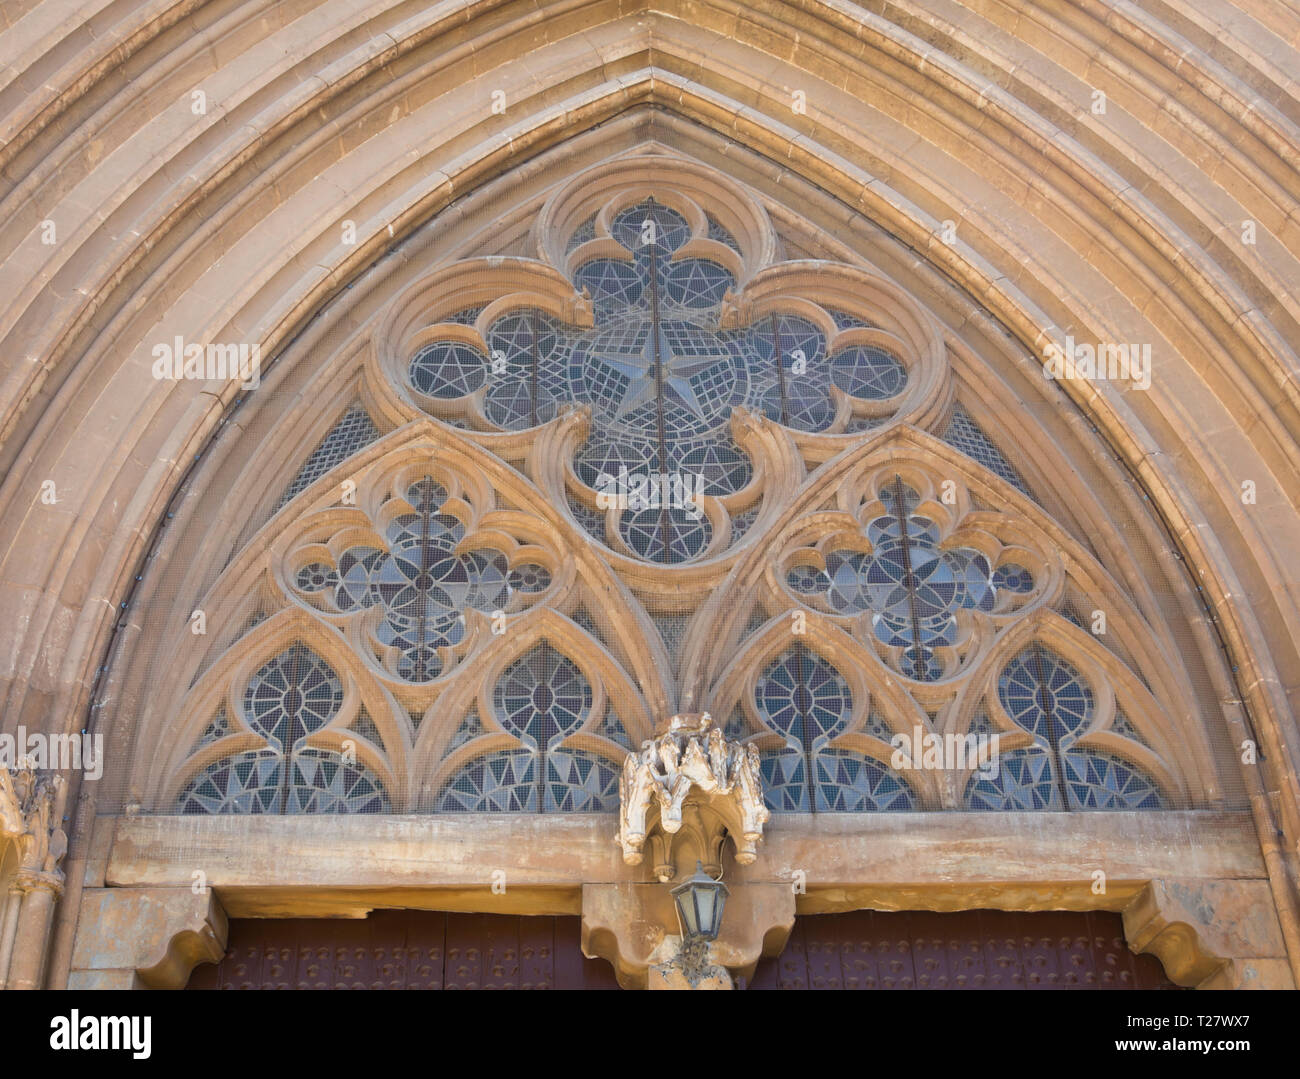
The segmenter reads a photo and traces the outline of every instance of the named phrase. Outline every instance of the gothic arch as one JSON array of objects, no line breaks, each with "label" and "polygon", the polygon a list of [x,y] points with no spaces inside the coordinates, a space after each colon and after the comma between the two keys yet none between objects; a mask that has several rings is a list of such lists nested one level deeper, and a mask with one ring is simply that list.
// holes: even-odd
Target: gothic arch
[{"label": "gothic arch", "polygon": [[[756,710],[756,678],[791,647],[784,613],[806,619],[806,656],[848,681],[847,721],[824,750],[887,767],[892,733],[971,733],[979,711],[1015,752],[1033,742],[1008,716],[991,687],[1018,651],[1037,641],[1074,665],[1096,700],[1074,753],[1102,752],[1151,778],[1168,804],[1220,804],[1219,776],[1167,623],[1138,608],[1087,547],[1049,517],[988,437],[963,453],[926,430],[947,424],[958,395],[947,342],[935,317],[879,272],[820,260],[785,260],[771,217],[743,186],[698,162],[657,149],[623,155],[571,177],[548,196],[526,238],[538,256],[472,254],[421,275],[307,372],[300,396],[345,417],[327,431],[305,406],[280,416],[231,481],[268,520],[237,550],[219,533],[195,536],[197,563],[223,569],[192,600],[218,631],[206,646],[186,638],[189,602],[173,605],[159,655],[126,660],[126,685],[146,686],[160,661],[176,674],[170,693],[143,705],[130,736],[150,747],[128,781],[130,800],[162,813],[212,769],[234,784],[223,757],[269,752],[249,726],[241,688],[287,650],[302,649],[340,681],[335,713],[301,742],[305,751],[353,754],[391,807],[430,808],[429,794],[479,752],[503,752],[513,741],[490,704],[495,683],[532,648],[551,648],[591,686],[591,716],[573,736],[608,760],[655,729],[656,715],[697,702],[747,718],[756,746],[777,744]],[[694,549],[671,547],[665,507],[661,550],[653,530],[633,549],[635,507],[601,504],[594,473],[607,479],[643,435],[599,394],[573,409],[575,368],[540,367],[539,325],[547,335],[545,350],[603,348],[602,323],[643,299],[636,275],[649,273],[683,314],[716,310],[715,322],[671,322],[687,348],[732,372],[730,351],[768,347],[776,382],[755,381],[757,368],[734,367],[730,414],[699,398],[688,366],[675,393],[698,412],[679,419],[716,462],[694,509],[709,535]],[[842,576],[885,542],[895,509],[938,566],[958,557],[987,610],[934,609],[928,671],[905,669],[907,628],[880,634],[878,596],[838,610],[791,590],[792,574]],[[495,558],[489,585],[513,596],[498,613],[471,598],[438,601],[450,628],[412,646],[409,618],[381,576],[405,572],[398,544],[428,542],[431,528],[464,597]],[[1104,605],[1118,646],[1109,650],[1058,613],[1072,594]],[[919,807],[960,805],[962,776],[911,776]],[[361,441],[312,464],[358,409],[370,426]],[[677,670],[655,617],[688,617]],[[639,249],[633,224],[643,217],[666,232]],[[594,732],[607,711],[627,727],[614,742]],[[506,581],[529,566],[538,585],[514,592]],[[714,435],[692,434],[692,415],[713,418]],[[1010,590],[993,584],[1005,564],[1021,582]],[[603,617],[582,627],[569,616],[595,606]],[[532,414],[518,404],[530,361]],[[746,640],[743,627],[757,617],[766,625]],[[606,456],[581,464],[592,444]],[[637,402],[628,373],[622,399]],[[320,447],[303,463],[308,436]]]},{"label": "gothic arch", "polygon": [[[4,87],[6,189],[0,251],[16,283],[0,332],[16,362],[0,385],[4,602],[18,628],[4,671],[5,725],[105,729],[119,759],[147,744],[147,672],[122,673],[121,659],[153,635],[162,609],[174,634],[237,553],[277,510],[287,459],[319,442],[356,400],[384,436],[403,418],[362,374],[380,361],[360,348],[289,408],[264,408],[237,387],[154,382],[147,369],[157,339],[258,340],[269,360],[265,387],[301,395],[339,327],[357,328],[432,266],[482,254],[492,235],[522,250],[546,198],[568,177],[638,148],[677,154],[701,191],[709,168],[742,181],[790,254],[832,259],[926,301],[951,369],[948,391],[995,444],[1016,447],[1025,485],[1072,540],[1088,545],[1160,640],[1148,641],[1122,620],[1115,633],[1170,723],[1197,725],[1162,657],[1195,664],[1233,743],[1258,740],[1265,760],[1243,772],[1262,835],[1285,834],[1284,853],[1268,853],[1277,901],[1288,909],[1298,823],[1289,688],[1296,683],[1293,504],[1287,486],[1296,425],[1293,231],[1294,102],[1269,55],[1204,14],[1175,27],[1144,11],[932,11],[925,5],[881,13],[816,3],[664,5],[563,4],[527,68],[513,60],[539,40],[535,6],[487,1],[406,18],[384,3],[322,17],[303,39],[251,1],[225,10],[117,7],[105,32],[76,37],[39,10],[22,25],[15,66],[29,75]],[[1042,386],[1035,360],[1049,334],[1154,340],[1168,378],[1146,398],[1105,386]],[[831,441],[738,422],[737,440],[790,478],[835,456]],[[651,673],[672,663],[660,642],[641,650],[609,644],[656,712],[683,706]],[[578,418],[533,448],[541,469],[555,469],[584,433]],[[709,574],[743,558],[742,544],[692,568],[684,607],[707,594]],[[233,633],[267,596],[232,589],[217,618]],[[1080,106],[1098,81],[1123,119],[1102,124]],[[1201,747],[1179,766],[1214,802]],[[1112,670],[1090,640],[1056,624],[1078,653]],[[1260,224],[1260,244],[1247,253],[1234,240],[1243,219]],[[182,526],[199,502],[213,509],[206,537]],[[751,207],[722,222],[738,237],[758,225]],[[623,555],[633,599],[654,581]],[[200,587],[181,589],[160,567],[183,564]],[[187,89],[204,89],[212,109],[188,116]],[[62,505],[33,509],[44,482],[53,483]],[[523,439],[502,436],[491,449],[526,457]],[[116,787],[99,808],[113,813],[133,795]],[[1241,480],[1257,484],[1257,509],[1240,503]],[[1164,593],[1177,597],[1166,633],[1158,613]],[[640,612],[622,632],[653,639]],[[1100,72],[1087,59],[1100,52],[1124,58]],[[1220,158],[1229,184],[1195,165]],[[968,484],[970,465],[953,456],[944,464]],[[506,115],[487,109],[493,88],[505,92]],[[938,238],[944,219],[959,223],[956,244]],[[57,223],[59,243],[40,242],[44,220]],[[357,244],[338,241],[343,221],[357,225]],[[88,842],[89,816],[73,842],[76,859]],[[1044,79],[1033,60],[1050,57],[1056,79]],[[806,92],[807,112],[791,110],[793,90]],[[997,505],[1030,508],[1004,488]],[[776,528],[764,507],[749,527]],[[707,678],[673,678],[706,693]],[[1083,493],[1114,489],[1107,506]]]}]

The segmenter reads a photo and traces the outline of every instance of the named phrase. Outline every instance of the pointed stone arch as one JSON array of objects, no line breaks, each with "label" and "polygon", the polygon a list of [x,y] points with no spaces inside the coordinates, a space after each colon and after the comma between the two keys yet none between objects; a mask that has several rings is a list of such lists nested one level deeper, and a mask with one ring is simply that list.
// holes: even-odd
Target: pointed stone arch
[{"label": "pointed stone arch", "polygon": [[[1259,742],[1265,761],[1242,772],[1267,845],[1279,829],[1296,849],[1295,759],[1286,735],[1297,657],[1290,538],[1300,533],[1285,495],[1298,401],[1287,371],[1296,310],[1282,285],[1294,276],[1288,202],[1276,179],[1289,166],[1287,99],[1264,72],[1270,62],[1226,26],[1184,36],[1155,17],[1042,14],[1030,41],[1011,7],[969,13],[927,12],[925,41],[897,14],[772,1],[739,20],[727,5],[589,5],[571,12],[525,70],[513,59],[538,38],[535,5],[474,3],[451,18],[436,10],[399,23],[387,8],[322,20],[302,42],[286,48],[294,30],[245,3],[220,27],[242,48],[203,50],[174,67],[203,19],[139,24],[130,4],[114,10],[114,33],[61,38],[80,29],[63,25],[15,60],[37,90],[13,107],[0,157],[14,177],[2,240],[21,281],[0,331],[20,361],[0,396],[7,478],[0,496],[0,575],[22,631],[6,670],[5,716],[70,731],[145,712],[145,684],[119,678],[115,658],[151,631],[138,612],[170,605],[182,592],[156,587],[149,555],[184,558],[220,547],[156,529],[202,498],[233,433],[260,410],[234,387],[155,386],[144,372],[155,336],[238,336],[262,342],[283,373],[323,337],[330,318],[311,323],[352,285],[384,293],[391,247],[440,213],[438,230],[467,251],[484,236],[482,193],[514,185],[521,193],[502,219],[526,231],[527,201],[566,172],[650,137],[744,175],[784,234],[841,246],[838,256],[878,262],[912,293],[934,295],[946,329],[976,343],[986,380],[965,367],[977,421],[999,400],[1035,407],[1041,430],[1010,441],[1087,465],[1091,484],[1122,473],[1088,458],[1105,441],[1144,485],[1123,497],[1161,566],[1124,580],[1149,622],[1156,622],[1140,579],[1178,580],[1177,554],[1193,568],[1177,590],[1188,627],[1163,654],[1199,653],[1214,710],[1228,713],[1228,743]],[[1048,334],[1130,332],[1166,344],[1172,390],[1143,398],[1102,386],[1035,387],[1033,365]],[[1120,69],[1104,72],[1133,125],[1060,124],[1090,74],[1076,49],[1045,46],[1083,39],[1089,54],[1124,55]],[[179,70],[196,85],[216,77],[238,88],[205,122],[155,123],[174,94],[150,92]],[[512,113],[503,119],[471,107],[490,81],[505,77]],[[54,515],[27,512],[32,491],[49,478],[67,501]],[[1236,255],[1236,228],[1248,216],[1267,234],[1256,259]],[[984,203],[969,220],[953,208],[1001,182],[1022,197]],[[1260,487],[1266,512],[1243,509],[1236,487],[1247,473]],[[218,532],[245,514],[243,492],[228,486]],[[1209,158],[1231,162],[1232,192],[1195,164]],[[802,120],[790,110],[789,86],[807,86],[814,107]],[[57,217],[64,242],[42,249],[34,225]],[[1274,854],[1273,875],[1287,896],[1294,854]],[[483,66],[463,84],[447,76],[473,50]],[[1071,529],[1077,538],[1107,515],[1085,504]],[[191,560],[195,574],[220,572],[228,550]],[[262,597],[245,594],[233,620],[255,619]],[[342,220],[359,223],[357,245],[335,243]],[[1166,696],[1151,649],[1135,658]],[[1046,413],[1072,399],[1083,409],[1069,422]],[[1114,247],[1116,258],[1084,272],[1090,253]],[[935,227],[952,216],[959,243],[942,242]],[[1177,132],[1164,104],[1173,98],[1189,122]],[[37,67],[53,54],[67,59],[55,78]],[[1036,60],[1053,63],[1056,82],[1038,83]],[[128,751],[136,731],[113,732],[114,749]],[[118,44],[141,68],[107,62]],[[1233,56],[1227,68],[1213,59],[1212,37]],[[1164,522],[1136,516],[1146,496]],[[756,513],[754,543],[769,524],[767,508]],[[844,87],[869,87],[865,108]],[[1113,536],[1098,561],[1115,563]],[[89,844],[89,815],[74,846]],[[110,163],[136,161],[125,178]],[[752,437],[781,441],[754,424]]]}]

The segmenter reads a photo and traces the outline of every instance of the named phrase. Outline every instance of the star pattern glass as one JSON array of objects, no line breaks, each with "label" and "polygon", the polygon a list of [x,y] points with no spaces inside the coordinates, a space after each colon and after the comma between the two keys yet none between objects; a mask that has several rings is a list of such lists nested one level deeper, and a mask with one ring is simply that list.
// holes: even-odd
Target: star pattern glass
[{"label": "star pattern glass", "polygon": [[973,775],[966,789],[967,807],[1005,811],[1042,809],[1101,810],[1163,809],[1165,801],[1154,781],[1137,766],[1108,753],[1076,744],[1088,731],[1093,721],[1094,697],[1091,689],[1073,664],[1036,642],[1005,664],[998,681],[999,699],[1014,723],[1035,737],[1035,745],[999,755],[997,775],[988,777]]},{"label": "star pattern glass", "polygon": [[461,769],[445,787],[436,806],[437,812],[502,812],[507,813],[536,812],[538,807],[538,785],[536,779],[537,754],[528,748],[500,751],[475,759]]},{"label": "star pattern glass", "polygon": [[1130,810],[1163,808],[1162,796],[1154,783],[1135,766],[1110,755],[1085,748],[1076,748],[1063,752],[1065,780],[1073,808],[1089,810]]},{"label": "star pattern glass", "polygon": [[[372,770],[335,752],[303,744],[307,736],[323,728],[335,717],[344,700],[340,679],[321,657],[302,644],[295,644],[257,669],[242,695],[244,713],[250,727],[268,740],[268,746],[227,757],[209,764],[185,786],[177,800],[177,811],[184,815],[221,814],[266,814],[390,812],[390,800]],[[222,734],[229,726],[222,715]]]},{"label": "star pattern glass", "polygon": [[1059,787],[1055,779],[1049,750],[1035,746],[1012,750],[997,757],[997,777],[986,778],[974,773],[967,785],[966,798],[968,807],[977,810],[1013,811],[1056,810],[1061,808]]},{"label": "star pattern glass", "polygon": [[[493,710],[502,727],[521,741],[521,747],[496,751],[465,764],[445,785],[435,806],[441,812],[539,812],[596,812],[607,812],[617,808],[620,764],[589,750],[564,745],[566,739],[586,724],[593,702],[593,690],[577,665],[550,645],[542,643],[509,665],[499,678],[493,692]],[[607,715],[600,730],[603,736],[626,744],[628,738],[616,718]],[[539,762],[545,781],[539,783]]]},{"label": "star pattern glass", "polygon": [[575,748],[554,750],[548,753],[546,763],[547,779],[545,792],[547,812],[610,812],[618,809],[618,788],[621,770],[616,763],[598,754]]},{"label": "star pattern glass", "polygon": [[[845,680],[829,661],[811,649],[799,644],[778,656],[764,671],[755,685],[755,706],[769,727],[785,738],[785,746],[760,753],[767,804],[771,809],[798,812],[857,812],[912,809],[916,804],[915,794],[896,772],[867,755],[828,745],[848,727],[852,714],[852,694]],[[810,798],[807,779],[810,773],[816,778]]]},{"label": "star pattern glass", "polygon": [[457,342],[437,342],[426,346],[417,352],[410,365],[410,376],[413,385],[422,392],[436,398],[453,399],[467,395],[482,386],[486,379],[488,366],[486,357],[472,345]]},{"label": "star pattern glass", "polygon": [[[591,405],[592,428],[574,463],[579,476],[590,488],[626,468],[629,474],[699,476],[705,494],[724,497],[752,481],[752,465],[730,436],[731,411],[742,406],[802,431],[824,431],[836,417],[830,387],[873,400],[892,397],[905,388],[907,373],[900,361],[882,348],[847,347],[830,356],[825,333],[807,318],[782,313],[737,330],[719,330],[720,303],[737,282],[724,266],[707,258],[678,256],[691,234],[684,216],[660,202],[648,200],[615,214],[610,231],[627,255],[590,259],[573,271],[574,286],[592,297],[595,326],[587,330],[564,325],[544,312],[523,309],[504,313],[486,329],[489,356],[456,340],[425,344],[410,361],[411,385],[430,397],[452,400],[486,387],[484,410],[493,423],[515,431],[552,419],[566,403]],[[656,523],[625,512],[619,520],[625,542],[647,561],[675,562],[697,557],[712,537],[708,524],[693,518],[668,520],[656,511]],[[733,247],[736,241],[717,221],[710,221],[708,237]],[[589,221],[575,235],[570,251],[595,234]],[[603,539],[603,524],[588,530]]]},{"label": "star pattern glass", "polygon": [[876,400],[890,399],[900,393],[906,384],[906,370],[899,360],[885,349],[875,346],[852,346],[838,351],[831,367],[832,382],[854,397]]}]

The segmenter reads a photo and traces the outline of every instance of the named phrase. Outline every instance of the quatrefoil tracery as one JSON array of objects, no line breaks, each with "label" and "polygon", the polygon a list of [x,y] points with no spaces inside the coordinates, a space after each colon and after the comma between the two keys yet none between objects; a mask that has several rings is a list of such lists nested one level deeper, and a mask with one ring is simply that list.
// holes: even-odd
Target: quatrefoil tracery
[{"label": "quatrefoil tracery", "polygon": [[[785,552],[778,580],[798,602],[841,624],[875,645],[900,673],[921,683],[952,677],[972,641],[973,615],[998,616],[993,623],[1022,608],[1043,591],[1022,558],[1044,565],[1046,559],[1022,548],[1007,547],[990,534],[956,528],[957,518],[945,507],[932,501],[924,506],[918,490],[887,469],[879,471],[854,514],[825,515],[804,542]],[[849,519],[836,527],[839,517]]]},{"label": "quatrefoil tracery", "polygon": [[303,542],[290,553],[291,586],[297,599],[335,623],[360,628],[381,668],[407,682],[425,683],[444,675],[457,655],[466,653],[490,618],[498,621],[535,603],[552,585],[551,569],[534,559],[540,549],[504,542],[499,530],[473,527],[480,513],[429,474],[410,481],[387,497],[368,521],[349,520],[348,525],[318,537],[309,526]]},{"label": "quatrefoil tracery", "polygon": [[[818,294],[816,270],[768,268],[761,302],[743,299],[740,289],[746,264],[735,237],[684,195],[669,193],[678,209],[651,196],[627,205],[626,195],[615,198],[577,228],[562,265],[579,297],[567,305],[583,325],[561,318],[557,296],[520,290],[522,268],[513,260],[494,269],[473,264],[474,295],[488,299],[494,272],[501,280],[496,299],[452,312],[404,337],[410,348],[400,374],[415,402],[431,414],[482,432],[526,430],[556,418],[571,404],[588,408],[591,430],[574,455],[570,474],[572,511],[590,532],[632,556],[662,563],[688,562],[720,547],[729,514],[739,516],[738,536],[760,497],[752,454],[734,438],[732,416],[737,410],[767,417],[797,436],[849,436],[876,426],[919,397],[909,389],[918,360],[915,345],[848,309],[806,298]],[[606,513],[597,496],[614,477],[688,476],[709,502],[703,515],[693,506],[618,507]],[[854,304],[841,285],[828,293],[838,303]]]},{"label": "quatrefoil tracery", "polygon": [[[403,807],[435,811],[574,808],[602,805],[626,729],[636,743],[689,692],[716,714],[736,716],[764,755],[764,771],[783,808],[850,811],[964,804],[930,777],[903,780],[888,766],[888,737],[912,726],[1000,729],[1019,777],[1009,788],[970,793],[1010,808],[1044,797],[1041,752],[1104,750],[1110,757],[1057,759],[1057,780],[1089,772],[1097,790],[1129,782],[1117,769],[1130,756],[1173,793],[1196,766],[1173,755],[1160,706],[1081,646],[1078,631],[1053,614],[1065,594],[1096,595],[1100,576],[1067,563],[1041,524],[979,508],[1005,501],[929,434],[952,398],[941,337],[923,314],[864,271],[823,262],[777,263],[770,223],[715,218],[671,184],[557,197],[579,207],[541,214],[543,260],[486,256],[439,269],[381,318],[360,395],[394,433],[356,468],[357,503],[333,501],[324,477],[302,496],[312,510],[284,527],[268,567],[282,609],[234,650],[277,647],[308,618],[332,628],[322,650],[347,687],[349,704],[303,748],[311,768],[338,725],[360,727],[367,708],[383,730],[366,760]],[[1044,749],[1045,732],[1001,699],[996,680],[1027,642],[1028,623],[1097,690],[1085,734],[1068,731]],[[620,472],[685,471],[704,479],[704,513],[595,507],[599,478]],[[749,641],[700,609],[680,660],[669,661],[646,612],[689,611],[720,591],[745,624],[751,594],[770,624]],[[237,718],[250,667],[221,665],[190,696]],[[810,635],[796,661],[785,618],[794,607],[808,612]],[[573,538],[567,510],[615,552]],[[763,541],[708,558],[747,527]],[[183,762],[182,772],[230,741],[217,740]],[[500,640],[487,627],[499,611],[512,627]],[[527,657],[554,642],[557,656],[539,666]],[[1131,725],[1115,701],[1121,682]],[[965,475],[949,499],[943,481]],[[644,562],[692,562],[676,571]],[[729,567],[749,584],[732,590]]]}]

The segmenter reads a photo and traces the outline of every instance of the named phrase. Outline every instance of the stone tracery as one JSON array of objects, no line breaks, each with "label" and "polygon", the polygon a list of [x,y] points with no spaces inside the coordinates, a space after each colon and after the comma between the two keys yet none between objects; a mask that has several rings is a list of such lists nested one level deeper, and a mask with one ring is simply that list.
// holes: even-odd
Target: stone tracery
[{"label": "stone tracery", "polygon": [[[864,270],[818,262],[781,262],[763,210],[722,177],[639,184],[633,158],[622,184],[564,189],[541,211],[534,233],[541,259],[472,259],[409,289],[380,321],[364,369],[361,397],[392,433],[302,485],[276,519],[269,558],[237,560],[214,591],[230,596],[256,578],[276,613],[198,671],[185,700],[233,725],[153,777],[160,811],[175,797],[190,812],[557,812],[610,810],[625,748],[647,738],[666,709],[694,694],[759,752],[771,808],[809,813],[934,808],[1110,808],[1214,797],[1203,747],[1176,746],[1168,716],[1176,695],[1165,682],[1154,695],[1057,614],[1068,587],[1092,595],[1106,574],[1035,519],[995,460],[988,474],[921,432],[948,424],[955,390],[938,333],[916,305]],[[1074,684],[1098,696],[1076,726],[1054,735],[1066,710],[1036,717],[1000,695],[1018,638],[1049,633],[1058,652],[1085,658]],[[330,713],[312,727],[310,695],[281,707],[302,732],[289,741],[260,726],[240,685],[283,656],[301,656],[323,631],[330,644],[318,657],[337,684]],[[891,738],[915,727],[973,733],[983,724],[1005,738],[1001,786],[968,774],[930,774],[891,766]],[[599,502],[601,482],[622,470],[644,473],[689,471],[702,477],[702,507],[639,508]],[[666,666],[650,616],[694,612],[678,680]],[[1116,613],[1116,632],[1139,636],[1150,629],[1130,606]],[[609,607],[601,627],[577,617],[587,607]],[[747,638],[735,624],[748,617],[766,626]],[[805,637],[791,637],[794,613],[807,619]],[[356,483],[355,500],[339,495],[342,477]],[[818,469],[840,461],[838,484]]]}]

